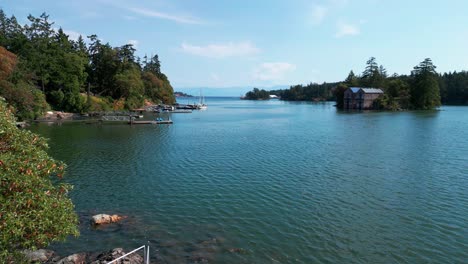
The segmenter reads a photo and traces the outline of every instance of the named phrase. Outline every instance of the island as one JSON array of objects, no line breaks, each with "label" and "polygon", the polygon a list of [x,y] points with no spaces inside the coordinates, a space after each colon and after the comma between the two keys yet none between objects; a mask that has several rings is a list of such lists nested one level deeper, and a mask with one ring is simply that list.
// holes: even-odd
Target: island
[{"label": "island", "polygon": [[246,93],[245,96],[241,97],[241,99],[246,100],[266,100],[270,99],[270,93],[267,91],[263,89],[253,88],[253,90]]}]

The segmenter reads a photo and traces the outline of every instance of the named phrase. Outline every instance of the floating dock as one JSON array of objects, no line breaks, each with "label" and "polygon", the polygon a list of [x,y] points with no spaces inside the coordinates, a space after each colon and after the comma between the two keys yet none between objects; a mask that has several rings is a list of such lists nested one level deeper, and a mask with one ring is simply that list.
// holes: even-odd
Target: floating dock
[{"label": "floating dock", "polygon": [[171,120],[155,121],[147,120],[149,121],[131,121],[127,123],[131,125],[150,124],[173,124],[173,121]]}]

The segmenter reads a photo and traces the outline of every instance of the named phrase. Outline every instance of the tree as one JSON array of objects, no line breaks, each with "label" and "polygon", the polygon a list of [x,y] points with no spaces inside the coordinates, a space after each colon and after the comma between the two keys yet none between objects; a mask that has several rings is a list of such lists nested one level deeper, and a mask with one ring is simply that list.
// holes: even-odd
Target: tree
[{"label": "tree", "polygon": [[[120,101],[132,100],[124,105],[128,107],[140,104],[146,96],[157,102],[161,101],[170,104],[175,103],[173,89],[167,77],[161,70],[161,63],[157,54],[149,58],[145,57],[143,64],[135,54],[135,48],[130,44],[119,47],[112,47],[109,43],[103,44],[96,35],[88,36],[90,43],[86,44],[81,36],[75,41],[71,40],[60,27],[57,31],[46,12],[37,17],[32,15],[28,16],[29,23],[22,27],[13,15],[10,19],[0,8],[0,45],[16,55],[22,70],[17,70],[0,84],[0,93],[17,108],[22,117],[37,115],[22,115],[39,105],[43,105],[40,101],[46,96],[54,109],[75,112],[87,111],[92,104],[92,97],[96,97],[94,101],[113,103],[111,101],[96,99],[100,96]],[[145,79],[145,89],[141,89],[141,78]],[[36,87],[42,89],[42,95],[36,91]],[[87,98],[81,93],[88,92]],[[35,101],[34,105],[28,103]]]},{"label": "tree", "polygon": [[114,91],[118,94],[120,98],[126,98],[126,108],[130,109],[135,108],[141,107],[143,103],[144,85],[141,79],[141,75],[138,69],[134,66],[116,75],[115,78],[116,90]]},{"label": "tree", "polygon": [[251,100],[266,100],[270,99],[270,95],[269,92],[263,89],[253,88],[253,90],[246,93],[244,99]]},{"label": "tree", "polygon": [[[85,85],[87,76],[86,69],[88,61],[86,54],[75,50],[73,44],[68,38],[61,28],[55,34],[49,49],[54,53],[53,57],[51,59],[49,73],[48,92],[47,94],[54,104],[55,108],[72,112],[81,112],[85,111],[85,100],[80,94]],[[59,94],[63,94],[63,100],[56,100],[60,98]]]},{"label": "tree", "polygon": [[388,96],[389,100],[389,105],[390,105],[394,106],[392,110],[403,109],[409,109],[410,107],[410,88],[409,84],[405,81],[401,79],[396,78],[388,82],[388,87],[386,90],[386,95]]},{"label": "tree", "polygon": [[371,57],[366,63],[366,67],[363,73],[362,74],[362,78],[365,79],[371,78],[373,76],[377,73],[379,72],[379,67],[376,61],[376,59],[375,57]]},{"label": "tree", "polygon": [[147,60],[147,56],[144,57],[142,78],[143,78],[145,86],[145,95],[154,101],[161,101],[166,104],[171,104],[175,103],[174,91],[166,75],[161,72],[161,65],[157,54],[150,58],[150,61]]},{"label": "tree", "polygon": [[372,87],[381,88],[385,85],[386,72],[385,68],[381,65],[380,67],[377,63],[375,57],[371,57],[366,63],[367,66],[362,74],[361,81],[362,85],[366,87]]},{"label": "tree", "polygon": [[417,66],[415,66],[412,72],[413,82],[411,89],[411,99],[414,109],[433,109],[441,104],[440,96],[440,92],[437,73],[435,72],[436,66],[432,62],[431,58],[427,58]]},{"label": "tree", "polygon": [[50,72],[53,62],[52,62],[54,53],[51,49],[52,38],[54,34],[53,25],[48,19],[50,17],[44,12],[39,18],[29,15],[28,20],[32,23],[25,26],[25,34],[28,40],[28,45],[26,45],[24,53],[28,53],[27,57],[33,70],[37,76],[44,93],[50,77]]},{"label": "tree", "polygon": [[359,81],[358,79],[352,70],[351,70],[349,74],[348,73],[348,77],[345,80],[346,85],[349,87],[354,87],[359,86]]},{"label": "tree", "polygon": [[108,44],[103,45],[96,35],[87,36],[91,42],[88,48],[90,59],[88,70],[89,81],[91,84],[93,92],[104,96],[110,96],[115,99],[120,99],[119,95],[114,93],[115,87],[115,76],[119,69],[119,61],[116,50],[115,50]]},{"label": "tree", "polygon": [[78,219],[72,203],[67,194],[72,187],[66,184],[53,185],[50,178],[52,176],[62,177],[64,170],[64,164],[54,160],[47,155],[47,145],[46,140],[26,130],[20,130],[15,127],[15,120],[12,111],[3,100],[0,100],[0,263],[14,262],[15,255],[21,250],[47,246],[50,242],[63,240],[69,235],[78,235]]},{"label": "tree", "polygon": [[29,75],[23,63],[19,61],[16,55],[8,51],[4,48],[0,46],[0,96],[3,96],[11,105],[15,107],[17,117],[22,120],[27,119],[33,119],[41,115],[50,108],[46,101],[43,93],[42,93],[31,84],[31,80],[27,78]]},{"label": "tree", "polygon": [[344,84],[339,84],[335,90],[334,95],[335,93],[336,101],[336,107],[339,109],[343,109],[344,107],[344,93],[345,91],[348,87]]},{"label": "tree", "polygon": [[161,66],[158,55],[156,54],[151,58],[149,62],[148,63],[145,55],[145,58],[144,71],[147,71],[152,73],[156,75],[157,77],[160,73],[161,75]]}]

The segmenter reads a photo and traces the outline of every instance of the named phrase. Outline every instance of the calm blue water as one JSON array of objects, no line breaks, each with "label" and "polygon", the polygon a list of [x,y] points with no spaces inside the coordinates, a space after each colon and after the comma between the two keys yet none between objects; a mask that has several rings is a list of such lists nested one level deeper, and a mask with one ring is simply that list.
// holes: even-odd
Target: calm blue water
[{"label": "calm blue water", "polygon": [[[233,98],[207,98],[208,110],[172,115],[174,125],[148,126],[66,124],[59,126],[36,125],[30,129],[50,139],[51,154],[69,165],[65,180],[75,186],[71,196],[82,221],[81,236],[53,246],[62,255],[83,251],[95,251],[121,247],[131,249],[150,242],[153,258],[162,263],[188,263],[206,259],[213,263],[466,263],[468,258],[468,107],[443,107],[439,112],[397,112],[345,113],[337,112],[331,103],[293,103],[278,101],[243,101]],[[94,229],[87,222],[91,215],[104,212],[130,216],[120,224]]]}]

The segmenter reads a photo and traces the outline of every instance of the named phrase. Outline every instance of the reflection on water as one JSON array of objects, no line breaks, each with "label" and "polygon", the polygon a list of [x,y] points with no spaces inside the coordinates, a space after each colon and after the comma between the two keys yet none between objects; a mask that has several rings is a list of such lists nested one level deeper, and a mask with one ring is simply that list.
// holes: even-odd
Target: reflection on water
[{"label": "reflection on water", "polygon": [[[80,237],[52,247],[63,255],[80,251],[106,250],[114,247],[135,248],[148,242],[154,249],[151,256],[162,263],[183,263],[207,260],[216,263],[302,263],[329,262],[337,263],[428,262],[447,263],[464,262],[468,257],[468,225],[465,220],[468,215],[468,138],[464,135],[468,129],[467,107],[448,107],[432,112],[377,112],[349,113],[337,112],[331,103],[291,103],[279,101],[242,101],[235,99],[207,99],[209,110],[190,114],[173,114],[174,125],[150,126],[63,124],[59,126],[38,125],[30,129],[50,138],[51,154],[69,165],[65,180],[76,186],[71,196],[82,221]],[[96,229],[88,225],[89,216],[99,213],[119,213],[130,217],[117,225]]]}]

